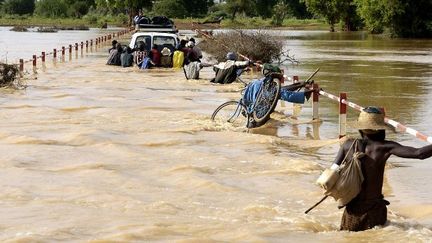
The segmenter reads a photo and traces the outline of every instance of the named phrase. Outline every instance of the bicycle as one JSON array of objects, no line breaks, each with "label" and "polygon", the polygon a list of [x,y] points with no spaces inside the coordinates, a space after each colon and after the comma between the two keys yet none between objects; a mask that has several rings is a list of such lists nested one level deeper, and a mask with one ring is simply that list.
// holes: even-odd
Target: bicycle
[{"label": "bicycle", "polygon": [[[274,110],[277,104],[281,87],[281,81],[284,75],[280,72],[270,72],[264,77],[257,93],[256,98],[251,104],[242,98],[237,101],[227,101],[216,108],[211,117],[212,120],[222,120],[237,125],[245,125],[249,128],[263,125],[270,117],[271,112]],[[246,88],[247,91],[250,84]]]},{"label": "bicycle", "polygon": [[[282,71],[278,67],[276,68],[272,67],[272,71],[265,73],[265,76],[259,88],[258,92],[256,92],[256,99],[249,99],[245,101],[245,97],[248,98],[246,94],[237,101],[229,101],[225,102],[215,109],[211,117],[212,121],[219,120],[231,123],[236,126],[240,125],[244,125],[248,128],[258,127],[266,123],[269,119],[271,114],[277,106],[277,103],[280,98],[282,88],[292,91],[299,90],[302,88],[313,84],[312,77],[319,71],[319,67],[306,81],[281,87],[281,83],[283,82],[284,78]],[[246,91],[251,88],[250,85],[254,83],[253,81],[246,86]],[[311,90],[309,91],[307,99],[309,99]]]}]

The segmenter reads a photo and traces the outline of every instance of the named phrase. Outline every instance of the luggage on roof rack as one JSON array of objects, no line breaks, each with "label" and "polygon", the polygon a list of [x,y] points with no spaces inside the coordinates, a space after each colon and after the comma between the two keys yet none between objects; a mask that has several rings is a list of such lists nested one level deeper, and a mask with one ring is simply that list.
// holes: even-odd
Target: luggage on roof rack
[{"label": "luggage on roof rack", "polygon": [[171,20],[165,16],[156,16],[151,19],[147,17],[143,16],[139,19],[139,20],[135,27],[136,31],[151,32],[158,32],[173,33],[177,33],[178,31],[175,26],[172,20]]}]

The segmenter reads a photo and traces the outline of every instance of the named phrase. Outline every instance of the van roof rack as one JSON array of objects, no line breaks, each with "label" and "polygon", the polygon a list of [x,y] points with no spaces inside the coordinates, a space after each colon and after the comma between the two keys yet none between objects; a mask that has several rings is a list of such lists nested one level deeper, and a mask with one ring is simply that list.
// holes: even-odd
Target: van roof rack
[{"label": "van roof rack", "polygon": [[149,24],[138,24],[135,26],[135,30],[138,32],[156,32],[173,33],[178,33],[178,31],[174,25],[167,25]]}]

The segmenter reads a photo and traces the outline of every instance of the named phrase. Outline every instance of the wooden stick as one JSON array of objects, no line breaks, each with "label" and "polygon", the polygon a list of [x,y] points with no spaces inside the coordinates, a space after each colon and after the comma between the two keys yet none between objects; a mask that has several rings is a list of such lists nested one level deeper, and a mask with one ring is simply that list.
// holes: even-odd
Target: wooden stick
[{"label": "wooden stick", "polygon": [[306,214],[312,210],[314,208],[324,201],[328,196],[327,195],[325,196],[318,202],[311,207],[307,210],[305,211],[305,215]]}]

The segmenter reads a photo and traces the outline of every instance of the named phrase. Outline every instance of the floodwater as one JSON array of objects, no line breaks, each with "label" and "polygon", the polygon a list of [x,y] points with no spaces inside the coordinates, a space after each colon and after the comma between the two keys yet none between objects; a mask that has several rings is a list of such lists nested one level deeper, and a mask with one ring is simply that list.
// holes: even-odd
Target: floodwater
[{"label": "floodwater", "polygon": [[[314,183],[322,170],[330,165],[339,147],[337,129],[337,103],[320,96],[320,117],[323,123],[310,123],[312,110],[310,102],[294,109],[291,104],[280,104],[272,119],[265,127],[249,131],[208,119],[214,109],[224,101],[239,98],[240,83],[224,86],[209,84],[212,68],[205,68],[201,74],[202,80],[185,80],[182,72],[169,69],[143,71],[105,65],[108,46],[103,46],[54,62],[49,58],[45,67],[39,66],[36,74],[26,65],[26,90],[1,89],[0,104],[0,178],[0,241],[23,242],[32,241],[149,242],[356,242],[428,242],[432,237],[432,197],[429,192],[431,158],[423,161],[390,158],[386,173],[384,192],[390,203],[388,225],[357,233],[338,231],[342,210],[338,210],[333,200],[327,200],[307,215],[302,213],[322,197],[320,189]],[[347,34],[322,32],[280,31],[279,35],[301,64],[284,66],[288,75],[297,75],[304,79],[317,68],[322,68],[314,79],[323,89],[331,93],[347,92],[350,100],[362,106],[377,105],[385,107],[388,116],[428,135],[432,134],[431,121],[432,47],[432,40],[395,40],[381,39],[362,33]],[[32,43],[15,45],[13,40],[5,38],[6,29],[0,29],[2,42],[11,50],[25,51],[25,57],[9,51],[8,60],[31,57],[28,52],[67,45],[72,39],[56,39],[48,34],[31,33]],[[422,146],[427,144],[409,135],[389,132],[389,138],[407,145]],[[71,33],[71,38],[93,38],[100,34],[95,31],[81,35]],[[349,111],[349,120],[355,119],[357,112]],[[54,45],[46,47],[48,41]]]}]

